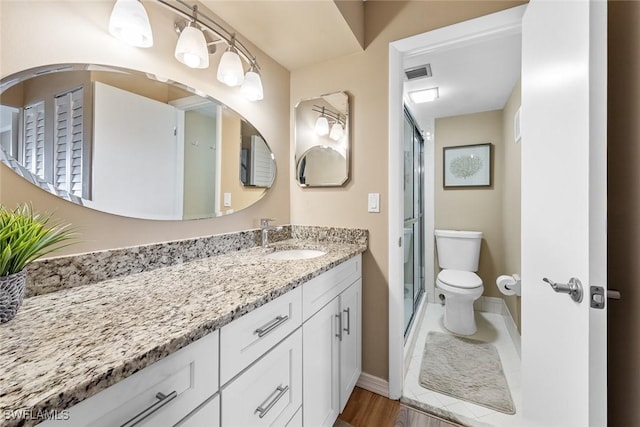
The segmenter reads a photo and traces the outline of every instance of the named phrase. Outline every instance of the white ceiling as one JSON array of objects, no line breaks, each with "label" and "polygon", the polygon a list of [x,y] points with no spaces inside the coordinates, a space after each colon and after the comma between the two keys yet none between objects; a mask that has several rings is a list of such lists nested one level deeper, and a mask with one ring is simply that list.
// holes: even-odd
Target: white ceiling
[{"label": "white ceiling", "polygon": [[[409,81],[404,83],[405,100],[414,117],[423,128],[428,119],[453,116],[502,109],[519,78],[521,66],[521,34],[518,33],[447,50],[413,56],[405,60],[405,69],[429,63],[431,67],[433,76]],[[440,98],[432,102],[413,104],[407,96],[408,92],[438,86]]]},{"label": "white ceiling", "polygon": [[236,31],[254,44],[279,63],[289,70],[293,70],[325,61],[332,58],[362,51],[362,47],[333,0],[315,0],[293,1],[273,0],[239,1],[201,0],[201,3],[228,23]]}]

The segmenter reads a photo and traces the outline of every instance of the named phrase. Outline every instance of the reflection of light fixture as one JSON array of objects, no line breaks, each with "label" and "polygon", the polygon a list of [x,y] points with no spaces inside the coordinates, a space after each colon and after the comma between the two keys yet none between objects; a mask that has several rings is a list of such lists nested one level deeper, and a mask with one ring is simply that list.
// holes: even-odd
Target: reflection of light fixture
[{"label": "reflection of light fixture", "polygon": [[336,122],[332,125],[331,130],[329,136],[332,140],[337,141],[339,141],[344,135],[344,130],[342,126],[339,122]]},{"label": "reflection of light fixture", "polygon": [[244,80],[244,72],[241,60],[237,50],[235,47],[235,37],[232,37],[230,44],[222,56],[222,57],[218,66],[217,75],[217,79],[221,82],[231,87],[238,86],[242,84]]},{"label": "reflection of light fixture", "polygon": [[322,107],[322,114],[318,118],[315,125],[315,130],[318,135],[323,136],[328,134],[329,132],[329,125],[327,117],[326,118],[324,109],[326,108]]},{"label": "reflection of light fixture", "polygon": [[136,47],[151,47],[153,44],[153,38],[150,23],[144,6],[137,0],[117,0],[112,11],[109,22],[109,33],[116,38]]},{"label": "reflection of light fixture", "polygon": [[[175,57],[182,63],[193,68],[207,68],[209,64],[209,55],[215,53],[217,44],[225,42],[228,46],[221,58],[217,72],[217,77],[219,81],[231,87],[243,85],[241,91],[248,99],[256,101],[263,99],[263,88],[258,64],[255,56],[236,38],[235,34],[229,31],[216,21],[198,11],[197,6],[189,6],[185,0],[176,0],[169,2],[165,0],[155,0],[156,2],[184,18],[188,19],[188,24],[184,21],[175,21],[175,29],[180,34],[175,51]],[[153,43],[149,19],[143,6],[139,0],[116,0],[109,24],[109,31],[115,37],[122,39],[135,46],[148,47]],[[242,60],[249,64],[249,70],[245,76]],[[248,84],[242,85],[246,78]]]},{"label": "reflection of light fixture", "polygon": [[242,84],[241,91],[246,98],[252,101],[255,101],[263,99],[263,88],[261,80],[256,64],[253,62],[249,70],[244,77],[244,83]]},{"label": "reflection of light fixture", "polygon": [[197,20],[197,6],[193,5],[193,20],[185,27],[181,31],[175,50],[175,58],[182,63],[192,68],[207,68],[209,65],[209,54],[205,37],[202,31],[194,26]]},{"label": "reflection of light fixture", "polygon": [[318,105],[313,105],[312,111],[320,113],[320,115],[316,121],[315,128],[316,133],[321,136],[328,135],[332,140],[337,141],[341,139],[344,135],[344,128],[346,125],[346,115],[342,115],[339,113],[334,112],[325,107],[322,107]]},{"label": "reflection of light fixture", "polygon": [[435,100],[439,98],[439,92],[438,87],[432,88],[410,92],[408,94],[413,103],[419,103],[430,102]]}]

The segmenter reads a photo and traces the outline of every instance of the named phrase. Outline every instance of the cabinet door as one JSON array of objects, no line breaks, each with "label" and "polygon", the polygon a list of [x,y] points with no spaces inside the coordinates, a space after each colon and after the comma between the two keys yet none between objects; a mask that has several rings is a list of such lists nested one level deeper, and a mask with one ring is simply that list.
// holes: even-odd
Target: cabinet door
[{"label": "cabinet door", "polygon": [[221,392],[221,424],[225,427],[249,427],[284,426],[294,415],[301,405],[302,401],[302,333],[299,329],[291,335],[228,384]]},{"label": "cabinet door", "polygon": [[303,324],[303,418],[305,426],[320,427],[326,426],[331,427],[339,414],[339,341],[337,337],[340,312],[339,298],[337,296],[323,308]]},{"label": "cabinet door", "polygon": [[340,295],[341,305],[342,325],[340,352],[340,412],[343,411],[361,373],[361,280],[358,280]]},{"label": "cabinet door", "polygon": [[175,427],[201,427],[205,426],[210,427],[220,427],[220,398],[218,393],[215,396],[211,398],[193,412],[178,423]]}]

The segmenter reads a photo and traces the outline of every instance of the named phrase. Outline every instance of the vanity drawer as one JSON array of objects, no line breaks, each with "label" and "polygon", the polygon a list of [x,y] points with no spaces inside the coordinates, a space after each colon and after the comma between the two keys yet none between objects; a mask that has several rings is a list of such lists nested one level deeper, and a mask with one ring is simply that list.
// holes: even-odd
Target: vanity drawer
[{"label": "vanity drawer", "polygon": [[360,254],[339,265],[315,278],[303,284],[302,289],[303,297],[303,321],[305,321],[343,291],[354,282],[361,277],[361,272],[362,258]]},{"label": "vanity drawer", "polygon": [[[139,422],[136,426],[174,425],[218,391],[218,359],[219,339],[218,330],[207,336],[168,356],[70,408],[68,420],[46,422],[41,425],[85,426],[89,425],[93,427],[123,425],[137,418]],[[147,417],[140,416],[146,409]]]},{"label": "vanity drawer", "polygon": [[221,385],[226,383],[301,325],[301,299],[302,291],[300,286],[221,328],[220,333],[220,344],[221,348],[220,361],[220,369]]},{"label": "vanity drawer", "polygon": [[286,425],[299,409],[302,403],[302,331],[299,329],[291,335],[223,389],[221,393],[221,399],[222,427],[243,427],[250,426],[254,427]]}]

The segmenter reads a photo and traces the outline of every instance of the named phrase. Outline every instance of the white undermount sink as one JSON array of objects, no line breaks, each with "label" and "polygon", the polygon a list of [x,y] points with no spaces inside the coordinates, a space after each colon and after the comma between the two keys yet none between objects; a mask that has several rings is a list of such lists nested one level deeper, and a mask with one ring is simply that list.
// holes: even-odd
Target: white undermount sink
[{"label": "white undermount sink", "polygon": [[309,259],[319,257],[326,254],[326,252],[320,250],[308,249],[292,249],[288,250],[283,250],[272,252],[264,257],[275,260],[296,260]]}]

